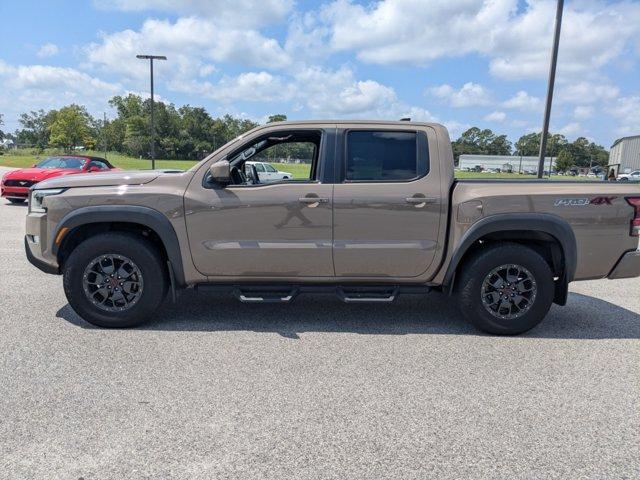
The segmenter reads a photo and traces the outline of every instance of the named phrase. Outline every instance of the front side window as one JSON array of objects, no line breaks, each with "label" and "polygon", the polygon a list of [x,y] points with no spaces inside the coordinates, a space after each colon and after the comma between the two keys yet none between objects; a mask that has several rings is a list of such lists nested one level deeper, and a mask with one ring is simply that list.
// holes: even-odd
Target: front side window
[{"label": "front side window", "polygon": [[[312,181],[317,179],[317,170],[322,132],[314,130],[293,130],[291,131],[278,131],[244,147],[231,156],[230,160],[232,184],[237,185],[253,185],[257,183],[292,181]],[[277,174],[268,178],[264,175],[258,177],[258,181],[252,177],[252,169],[248,166],[254,166],[257,173],[268,172]]]},{"label": "front side window", "polygon": [[372,131],[348,131],[346,140],[347,144],[346,153],[346,170],[345,177],[347,181],[404,181],[414,179],[426,172],[419,172],[418,159],[418,136],[416,132]]}]

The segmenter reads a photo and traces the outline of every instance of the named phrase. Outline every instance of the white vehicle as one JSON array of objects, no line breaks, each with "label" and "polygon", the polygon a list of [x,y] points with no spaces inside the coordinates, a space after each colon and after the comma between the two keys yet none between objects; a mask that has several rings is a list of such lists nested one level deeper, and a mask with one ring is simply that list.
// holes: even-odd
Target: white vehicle
[{"label": "white vehicle", "polygon": [[623,174],[619,174],[617,178],[618,181],[640,181],[640,170],[636,170],[629,173]]},{"label": "white vehicle", "polygon": [[245,169],[249,166],[255,166],[260,182],[270,182],[280,180],[284,180],[293,178],[292,173],[279,171],[269,163],[264,162],[250,161],[246,161],[245,164]]}]

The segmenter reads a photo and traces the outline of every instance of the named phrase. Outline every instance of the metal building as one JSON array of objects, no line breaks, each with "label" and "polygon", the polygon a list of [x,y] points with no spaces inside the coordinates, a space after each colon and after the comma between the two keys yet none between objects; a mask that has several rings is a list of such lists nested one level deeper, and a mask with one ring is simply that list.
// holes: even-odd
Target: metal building
[{"label": "metal building", "polygon": [[636,170],[640,170],[640,135],[620,138],[612,146],[610,150],[609,161],[609,168],[614,167],[618,173],[629,173]]},{"label": "metal building", "polygon": [[[510,170],[516,173],[528,173],[537,172],[539,159],[535,156],[510,156],[488,155],[476,155],[464,154],[459,157],[458,169],[475,169],[479,167],[485,170],[499,169],[503,171]],[[555,157],[546,157],[545,162],[545,170],[548,171],[550,164],[555,170]]]}]

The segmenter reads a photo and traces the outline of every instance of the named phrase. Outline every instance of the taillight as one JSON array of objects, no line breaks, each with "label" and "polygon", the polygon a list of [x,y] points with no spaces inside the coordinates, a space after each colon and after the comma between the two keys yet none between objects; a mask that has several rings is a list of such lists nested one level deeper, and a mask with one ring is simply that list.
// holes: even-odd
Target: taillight
[{"label": "taillight", "polygon": [[626,199],[629,204],[634,207],[634,217],[631,222],[630,236],[640,237],[640,197],[627,197]]}]

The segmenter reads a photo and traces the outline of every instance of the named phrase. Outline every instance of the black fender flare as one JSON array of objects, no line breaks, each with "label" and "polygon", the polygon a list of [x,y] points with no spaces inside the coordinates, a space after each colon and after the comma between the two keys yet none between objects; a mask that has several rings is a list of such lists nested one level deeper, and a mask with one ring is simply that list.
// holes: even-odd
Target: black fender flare
[{"label": "black fender flare", "polygon": [[456,270],[464,255],[473,244],[481,238],[489,234],[500,232],[517,231],[543,232],[555,238],[561,247],[564,260],[564,282],[567,284],[573,280],[577,265],[577,248],[575,234],[567,221],[557,215],[542,213],[508,213],[488,216],[474,223],[464,234],[449,263],[444,279],[443,284],[452,287]]},{"label": "black fender flare", "polygon": [[158,235],[164,246],[171,266],[173,276],[181,287],[185,283],[184,272],[179,241],[176,233],[168,218],[157,210],[148,207],[125,205],[102,205],[82,207],[72,211],[63,217],[57,226],[56,231],[52,238],[51,252],[56,256],[58,252],[58,247],[54,240],[58,235],[61,229],[66,228],[70,230],[87,224],[116,222],[140,224],[152,230]]}]

